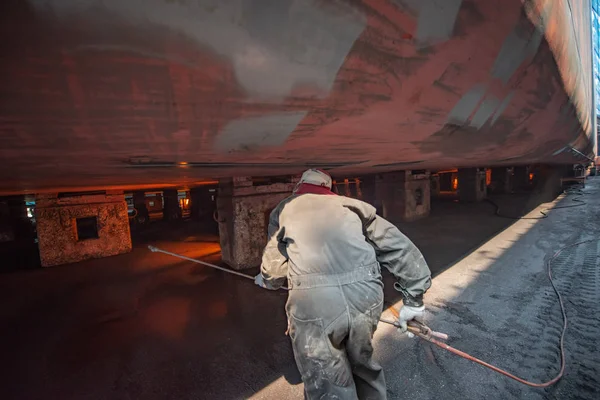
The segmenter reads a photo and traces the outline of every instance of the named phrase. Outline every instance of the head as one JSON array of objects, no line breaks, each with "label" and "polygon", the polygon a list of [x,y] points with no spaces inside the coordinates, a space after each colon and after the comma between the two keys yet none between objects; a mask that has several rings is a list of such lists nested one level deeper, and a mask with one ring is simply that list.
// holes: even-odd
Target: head
[{"label": "head", "polygon": [[300,180],[294,190],[294,194],[302,184],[308,184],[312,185],[325,187],[328,189],[332,189],[332,180],[330,175],[325,172],[321,170],[315,169],[307,169],[302,175]]}]

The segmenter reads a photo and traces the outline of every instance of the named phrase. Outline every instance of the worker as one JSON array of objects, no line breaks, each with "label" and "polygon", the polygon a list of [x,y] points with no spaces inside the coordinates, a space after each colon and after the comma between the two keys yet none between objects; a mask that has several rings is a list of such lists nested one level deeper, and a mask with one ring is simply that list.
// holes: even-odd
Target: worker
[{"label": "worker", "polygon": [[401,293],[403,300],[398,323],[402,332],[407,332],[407,322],[413,319],[422,320],[424,313],[423,295],[431,285],[430,271],[421,253],[414,244],[393,225],[376,214],[375,208],[367,203],[332,193],[332,178],[322,170],[310,169],[303,174],[292,195],[280,203],[269,216],[268,242],[264,250],[260,272],[255,278],[255,284],[267,289],[279,289],[287,281],[290,289],[286,309],[294,356],[304,384],[306,399],[386,399],[386,387],[382,367],[373,360],[372,338],[383,310],[383,283],[379,265],[386,266],[397,279],[395,286]]}]

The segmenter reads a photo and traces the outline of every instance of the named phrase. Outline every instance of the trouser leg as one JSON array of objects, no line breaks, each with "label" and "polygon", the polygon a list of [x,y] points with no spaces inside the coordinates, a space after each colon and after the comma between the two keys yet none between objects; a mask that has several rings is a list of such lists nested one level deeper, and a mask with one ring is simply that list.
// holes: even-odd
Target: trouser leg
[{"label": "trouser leg", "polygon": [[[383,306],[383,293],[378,299],[380,288],[374,286],[373,293],[370,293],[369,298],[375,300],[362,306],[356,307],[351,313],[349,336],[346,345],[347,355],[352,367],[354,380],[359,400],[385,400],[387,396],[386,386],[383,369],[373,358],[373,352],[372,339],[381,315]],[[351,292],[349,298],[355,297],[366,290],[358,285]]]},{"label": "trouser leg", "polygon": [[305,387],[305,395],[307,399],[325,399],[356,400],[357,396],[350,364],[343,343],[348,334],[349,319],[346,306],[340,293],[337,288],[325,288],[308,290],[301,293],[291,293],[288,302],[288,316],[290,324],[290,336],[295,359]]},{"label": "trouser leg", "polygon": [[362,400],[382,400],[387,398],[385,380],[383,370],[379,364],[373,360],[372,333],[374,330],[370,327],[371,323],[370,318],[365,314],[359,314],[354,320],[350,329],[350,333],[346,347],[353,372],[358,398]]}]

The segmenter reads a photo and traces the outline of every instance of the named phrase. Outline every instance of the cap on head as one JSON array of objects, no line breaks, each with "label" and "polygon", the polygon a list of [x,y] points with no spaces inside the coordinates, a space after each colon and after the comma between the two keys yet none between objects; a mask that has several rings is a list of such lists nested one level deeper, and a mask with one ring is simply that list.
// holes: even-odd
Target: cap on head
[{"label": "cap on head", "polygon": [[323,171],[316,169],[307,169],[302,175],[299,184],[305,183],[314,185],[319,186],[327,187],[328,189],[332,189],[332,180],[330,175]]}]

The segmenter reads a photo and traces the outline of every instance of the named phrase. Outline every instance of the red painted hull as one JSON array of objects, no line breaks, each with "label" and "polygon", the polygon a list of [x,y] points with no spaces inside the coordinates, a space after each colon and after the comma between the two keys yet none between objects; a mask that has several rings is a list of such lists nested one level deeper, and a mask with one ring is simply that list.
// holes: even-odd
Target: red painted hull
[{"label": "red painted hull", "polygon": [[528,2],[525,8],[519,0],[433,2],[412,0],[366,0],[362,2],[288,0],[220,2],[150,1],[86,1],[33,0],[5,2],[2,15],[3,57],[1,65],[0,156],[5,167],[0,170],[0,193],[11,193],[108,187],[143,187],[193,184],[204,180],[237,175],[275,175],[299,172],[309,164],[331,169],[334,175],[358,174],[390,170],[580,162],[586,159],[568,149],[570,145],[588,157],[595,153],[595,107],[592,93],[589,1],[577,2],[571,10],[566,0]]}]

